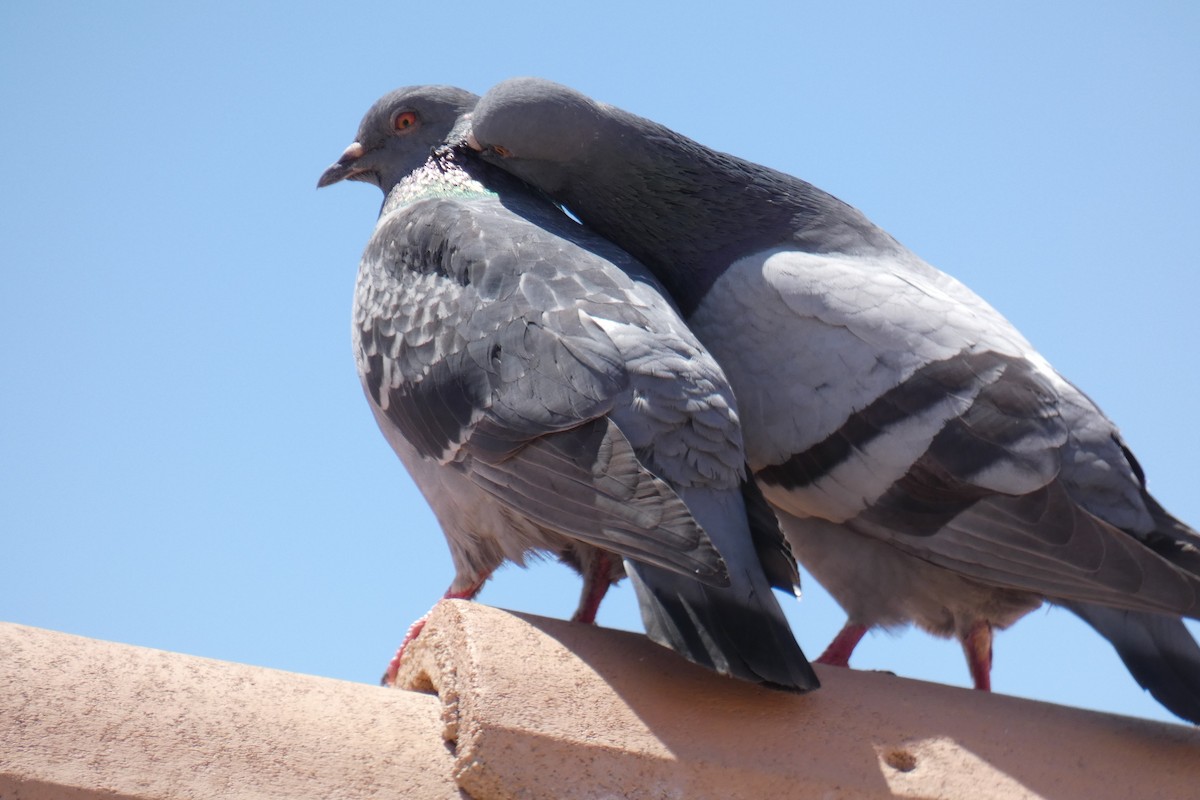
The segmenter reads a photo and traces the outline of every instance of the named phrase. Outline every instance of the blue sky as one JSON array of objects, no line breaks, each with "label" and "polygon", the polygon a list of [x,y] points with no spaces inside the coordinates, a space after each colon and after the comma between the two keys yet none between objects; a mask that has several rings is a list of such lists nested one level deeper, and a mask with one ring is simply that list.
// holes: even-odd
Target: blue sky
[{"label": "blue sky", "polygon": [[[349,347],[349,310],[356,266],[382,197],[359,183],[316,192],[315,179],[352,139],[362,113],[384,91],[414,83],[453,83],[478,92],[514,74],[546,76],[670,125],[700,141],[799,175],[859,207],[913,250],[988,298],[1117,421],[1149,474],[1151,490],[1176,515],[1200,525],[1193,398],[1199,394],[1196,233],[1200,210],[1200,11],[1190,3],[839,3],[835,10],[798,3],[741,2],[718,14],[684,3],[514,3],[470,7],[364,2],[352,4],[2,4],[0,11],[0,151],[6,154],[0,202],[0,527],[4,551],[0,619],[106,639],[357,681],[375,682],[408,625],[442,595],[453,573],[437,523],[377,431],[359,388]],[[1063,611],[1038,611],[997,638],[994,685],[1000,692],[1160,719],[1173,719],[1134,684],[1107,644]],[[958,646],[914,631],[864,640],[853,665],[958,685],[969,680]],[[580,583],[566,568],[547,562],[526,570],[506,568],[483,590],[482,602],[564,618],[575,606]],[[811,580],[800,603],[783,599],[800,641],[814,658],[842,624],[843,615]],[[632,591],[622,585],[600,611],[602,625],[639,629]]]}]

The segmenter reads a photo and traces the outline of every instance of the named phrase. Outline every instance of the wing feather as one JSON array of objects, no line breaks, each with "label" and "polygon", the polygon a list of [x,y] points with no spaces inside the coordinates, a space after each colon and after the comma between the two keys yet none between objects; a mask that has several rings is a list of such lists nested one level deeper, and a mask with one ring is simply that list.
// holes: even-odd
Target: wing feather
[{"label": "wing feather", "polygon": [[[367,394],[421,455],[462,471],[474,484],[541,527],[614,552],[719,585],[729,582],[723,560],[677,494],[644,466],[618,426],[608,416],[616,399],[629,389],[630,377],[621,353],[598,325],[584,323],[576,307],[586,281],[613,294],[618,290],[594,256],[581,249],[567,253],[556,240],[539,248],[538,242],[515,234],[508,213],[485,205],[467,208],[463,203],[427,199],[381,221],[363,259],[375,259],[366,268],[391,280],[361,281],[358,302],[359,365]],[[430,332],[415,347],[401,333],[415,324]],[[518,271],[513,247],[521,248]]]}]

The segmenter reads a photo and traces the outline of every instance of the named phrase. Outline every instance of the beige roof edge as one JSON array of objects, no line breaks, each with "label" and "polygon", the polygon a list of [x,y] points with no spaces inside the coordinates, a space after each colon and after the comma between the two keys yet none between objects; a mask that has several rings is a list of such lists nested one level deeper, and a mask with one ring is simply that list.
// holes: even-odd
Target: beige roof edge
[{"label": "beige roof edge", "polygon": [[807,695],[789,694],[724,678],[688,663],[640,635],[509,612],[461,601],[439,603],[402,667],[401,682],[409,688],[437,691],[442,701],[446,735],[455,745],[455,774],[460,786],[475,798],[825,798],[1183,798],[1200,796],[1200,732],[1193,728],[1105,714],[867,672],[817,666],[824,687]]},{"label": "beige roof edge", "polygon": [[159,798],[474,798],[698,798],[763,797],[884,798],[1070,798],[1193,797],[1200,782],[1200,733],[1191,728],[1108,715],[869,673],[820,668],[824,688],[808,695],[791,695],[722,678],[689,664],[638,635],[448,601],[438,605],[400,673],[405,686],[439,694],[384,689],[93,640],[12,624],[0,624],[0,799]]},{"label": "beige roof edge", "polygon": [[387,797],[448,800],[462,799],[452,777],[453,759],[441,738],[440,705],[435,697],[108,642],[0,622],[0,800],[105,800],[187,798],[321,800]]}]

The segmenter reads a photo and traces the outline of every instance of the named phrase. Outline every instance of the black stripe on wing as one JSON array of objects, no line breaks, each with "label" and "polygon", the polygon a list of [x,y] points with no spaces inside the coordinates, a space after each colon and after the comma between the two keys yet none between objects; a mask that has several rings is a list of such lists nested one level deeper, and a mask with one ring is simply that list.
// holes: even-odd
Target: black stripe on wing
[{"label": "black stripe on wing", "polygon": [[417,382],[383,390],[381,383],[385,374],[384,357],[377,354],[367,358],[366,387],[372,398],[421,456],[440,461],[455,451],[490,401],[491,387],[486,375],[479,371],[462,371],[452,361],[461,361],[461,355],[432,365],[429,374]]},{"label": "black stripe on wing", "polygon": [[[956,391],[973,393],[975,399],[961,415],[948,420],[907,473],[874,502],[868,514],[888,521],[888,526],[911,535],[931,535],[981,500],[998,494],[1031,492],[1055,479],[1060,470],[1061,450],[1067,441],[1068,430],[1060,415],[1056,391],[1027,361],[991,353],[978,353],[929,365],[919,372],[948,373],[958,378]],[[911,380],[892,391],[905,388]]]},{"label": "black stripe on wing", "polygon": [[[1004,461],[1034,470],[1048,478],[1056,471],[1056,450],[1065,440],[1065,429],[1057,413],[1055,392],[1027,361],[984,350],[930,363],[864,408],[851,414],[839,429],[819,443],[781,463],[760,469],[755,476],[770,485],[791,489],[815,485],[893,427],[926,414],[949,397],[959,397],[971,403],[962,415],[947,422],[930,447],[933,463],[917,470],[908,486],[910,497],[895,497],[888,501],[900,511],[928,518],[927,527],[960,511],[981,496],[968,488],[971,478]],[[914,464],[925,454],[913,453]]]},{"label": "black stripe on wing", "polygon": [[[1200,608],[1200,577],[1188,567],[1183,545],[1164,541],[1171,537],[1157,534],[1158,548],[1151,540],[1112,525],[1083,509],[1058,476],[1068,433],[1055,389],[1026,361],[991,354],[976,354],[926,366],[919,381],[975,393],[966,411],[948,421],[905,474],[849,524],[869,534],[892,541],[914,555],[984,581],[1050,596],[1148,610],[1195,614]],[[923,405],[908,398],[930,396],[929,386],[906,395],[909,380],[886,395],[889,408],[911,408],[916,414]]]}]

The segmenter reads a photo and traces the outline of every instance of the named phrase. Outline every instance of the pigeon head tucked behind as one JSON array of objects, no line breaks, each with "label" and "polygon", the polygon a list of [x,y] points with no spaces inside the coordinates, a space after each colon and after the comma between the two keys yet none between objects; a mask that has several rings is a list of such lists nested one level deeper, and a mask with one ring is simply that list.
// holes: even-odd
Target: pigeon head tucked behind
[{"label": "pigeon head tucked behind", "polygon": [[[495,85],[480,99],[471,117],[470,142],[486,160],[549,194],[597,232],[620,245],[645,264],[662,280],[687,317],[727,265],[743,254],[782,245],[814,253],[834,252],[873,255],[896,252],[899,244],[856,209],[812,185],[766,167],[706,147],[658,123],[592,99],[568,87],[538,78],[513,78]],[[647,210],[653,202],[667,205],[672,213],[664,214]],[[662,257],[669,242],[672,258]],[[732,196],[746,202],[723,202]]]},{"label": "pigeon head tucked behind", "polygon": [[319,189],[346,179],[374,184],[386,194],[404,178],[425,164],[433,150],[452,140],[452,131],[463,116],[471,111],[478,99],[476,95],[456,87],[432,85],[403,87],[385,95],[370,108],[361,123],[354,142],[345,150],[341,157],[322,174],[317,185]]},{"label": "pigeon head tucked behind", "polygon": [[488,101],[479,106],[486,118],[482,124],[473,124],[470,139],[472,146],[485,152],[485,158],[505,161],[505,169],[528,177],[532,183],[551,193],[566,190],[571,167],[605,161],[602,149],[609,133],[617,132],[603,105],[568,87],[538,78],[519,78],[502,82],[485,96]]}]

